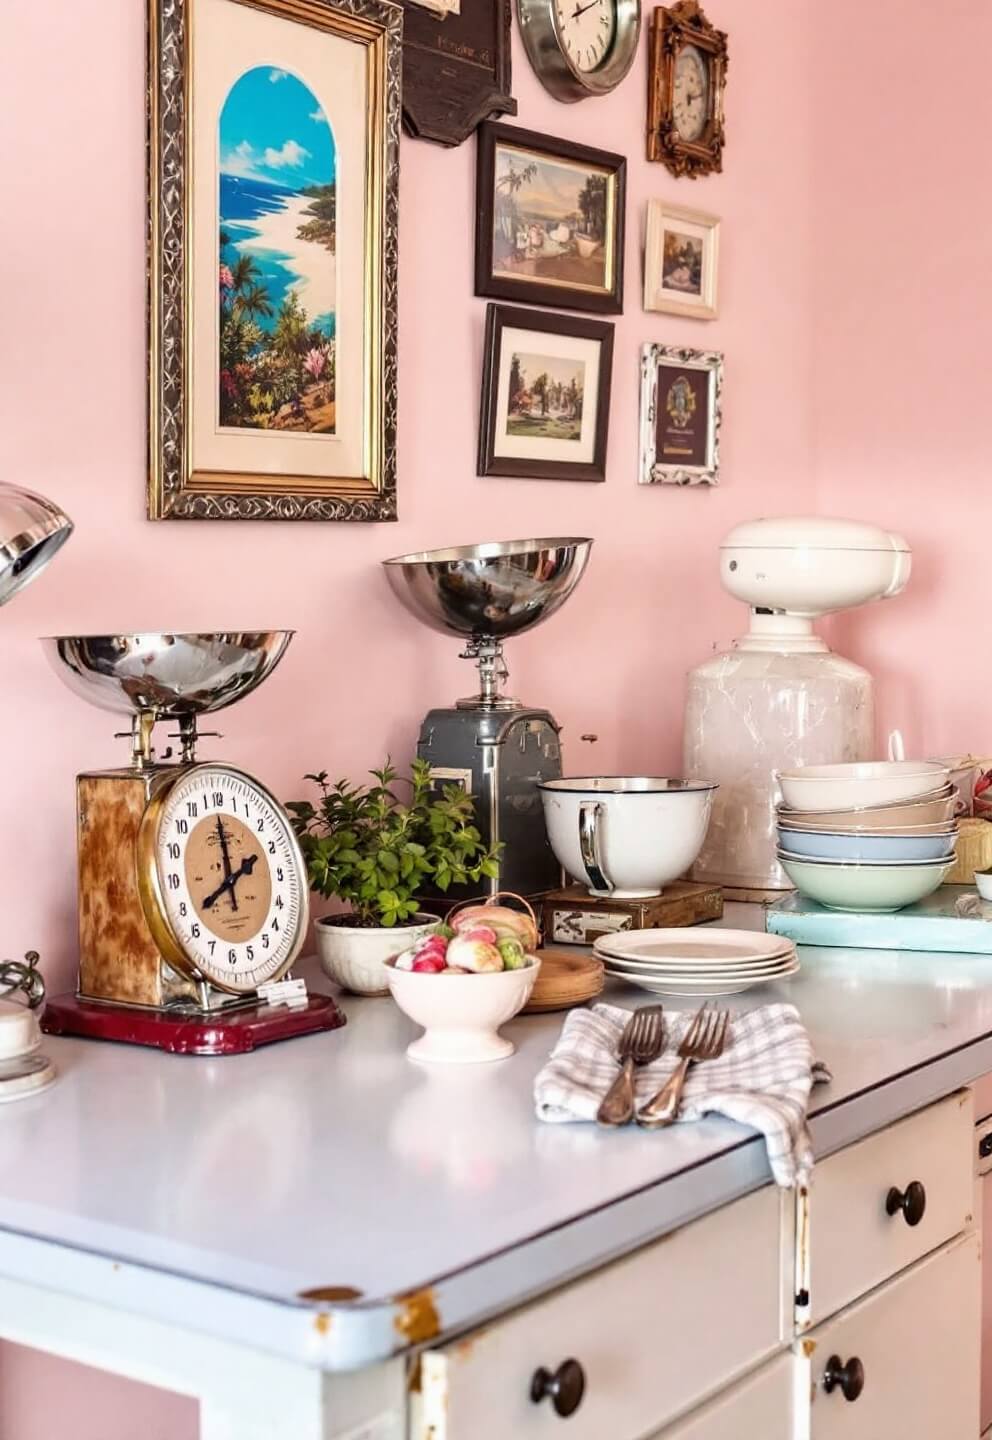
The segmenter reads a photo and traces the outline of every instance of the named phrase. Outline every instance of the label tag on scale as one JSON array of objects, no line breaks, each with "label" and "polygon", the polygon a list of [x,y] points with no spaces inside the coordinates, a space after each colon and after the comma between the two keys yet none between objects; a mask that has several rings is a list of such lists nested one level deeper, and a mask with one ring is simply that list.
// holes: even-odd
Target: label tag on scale
[{"label": "label tag on scale", "polygon": [[258,988],[258,997],[263,1003],[275,1006],[284,1004],[292,1008],[304,1007],[308,1002],[308,995],[305,980],[285,978],[277,982],[267,982]]}]

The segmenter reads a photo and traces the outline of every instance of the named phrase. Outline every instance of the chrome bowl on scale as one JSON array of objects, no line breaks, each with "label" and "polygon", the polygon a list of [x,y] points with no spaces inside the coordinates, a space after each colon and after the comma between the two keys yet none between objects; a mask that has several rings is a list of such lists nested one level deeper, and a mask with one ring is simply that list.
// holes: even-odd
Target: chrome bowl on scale
[{"label": "chrome bowl on scale", "polygon": [[[432,709],[422,721],[417,754],[428,761],[438,785],[459,784],[475,799],[475,822],[486,844],[501,844],[497,874],[482,882],[490,893],[509,891],[535,899],[560,885],[561,871],[547,838],[539,783],[561,777],[560,727],[549,710],[526,706],[502,693],[507,673],[503,657],[503,642],[549,619],[569,598],[585,571],[593,541],[586,537],[553,537],[491,542],[406,554],[382,562],[389,584],[406,609],[432,630],[460,637],[463,656],[477,662],[480,680],[478,693],[449,707]],[[424,909],[436,909],[479,888],[454,887],[443,897],[425,892]]]},{"label": "chrome bowl on scale", "polygon": [[105,711],[132,716],[133,760],[150,759],[150,731],[155,722],[173,718],[179,725],[184,760],[192,758],[196,742],[196,717],[232,705],[258,687],[279,663],[294,633],[290,630],[211,632],[152,632],[46,637],[41,642],[48,661],[63,683],[79,697]]},{"label": "chrome bowl on scale", "polygon": [[502,652],[503,640],[532,628],[554,615],[569,597],[585,571],[593,541],[586,537],[556,537],[482,543],[400,555],[382,562],[389,584],[406,609],[431,629],[467,640],[463,656],[476,660],[480,674],[480,693],[461,704],[513,708],[518,703],[502,695],[502,685],[507,673]]}]

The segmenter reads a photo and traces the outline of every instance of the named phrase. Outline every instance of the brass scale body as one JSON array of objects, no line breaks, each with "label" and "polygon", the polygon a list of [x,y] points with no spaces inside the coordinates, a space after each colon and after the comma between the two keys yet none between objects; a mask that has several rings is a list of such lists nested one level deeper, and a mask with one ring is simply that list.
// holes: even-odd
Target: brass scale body
[{"label": "brass scale body", "polygon": [[[177,762],[168,763],[171,749],[157,762],[150,742],[155,716],[145,712],[134,716],[131,729],[132,755],[130,766],[83,773],[77,776],[77,820],[79,955],[78,997],[85,1000],[154,1009],[203,1013],[258,1004],[257,992],[225,988],[195,972],[162,919],[155,903],[156,877],[155,820],[158,806],[181,773],[195,765],[196,715],[183,715],[178,719],[181,753]],[[292,956],[272,978],[277,979],[287,972]]]}]

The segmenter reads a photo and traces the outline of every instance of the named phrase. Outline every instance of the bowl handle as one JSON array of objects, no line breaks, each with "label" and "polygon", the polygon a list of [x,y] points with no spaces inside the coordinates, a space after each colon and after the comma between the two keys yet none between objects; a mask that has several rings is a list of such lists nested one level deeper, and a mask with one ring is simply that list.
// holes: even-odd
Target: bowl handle
[{"label": "bowl handle", "polygon": [[586,871],[588,886],[595,891],[612,893],[615,887],[612,881],[606,873],[599,846],[599,821],[604,808],[600,802],[588,801],[580,803],[579,812],[579,838],[581,858]]}]

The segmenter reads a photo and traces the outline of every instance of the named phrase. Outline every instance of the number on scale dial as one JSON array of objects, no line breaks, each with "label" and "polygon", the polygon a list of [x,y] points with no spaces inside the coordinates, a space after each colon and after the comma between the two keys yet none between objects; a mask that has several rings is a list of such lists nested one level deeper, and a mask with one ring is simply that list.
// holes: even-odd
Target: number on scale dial
[{"label": "number on scale dial", "polygon": [[290,965],[299,948],[307,919],[306,874],[289,820],[270,795],[250,777],[228,766],[204,764],[184,772],[169,789],[158,820],[156,856],[161,901],[169,927],[188,961],[200,975],[227,990],[247,992],[280,975]]},{"label": "number on scale dial", "polygon": [[566,55],[578,71],[589,74],[601,65],[613,45],[616,32],[616,0],[555,0],[555,7],[562,47]]}]

